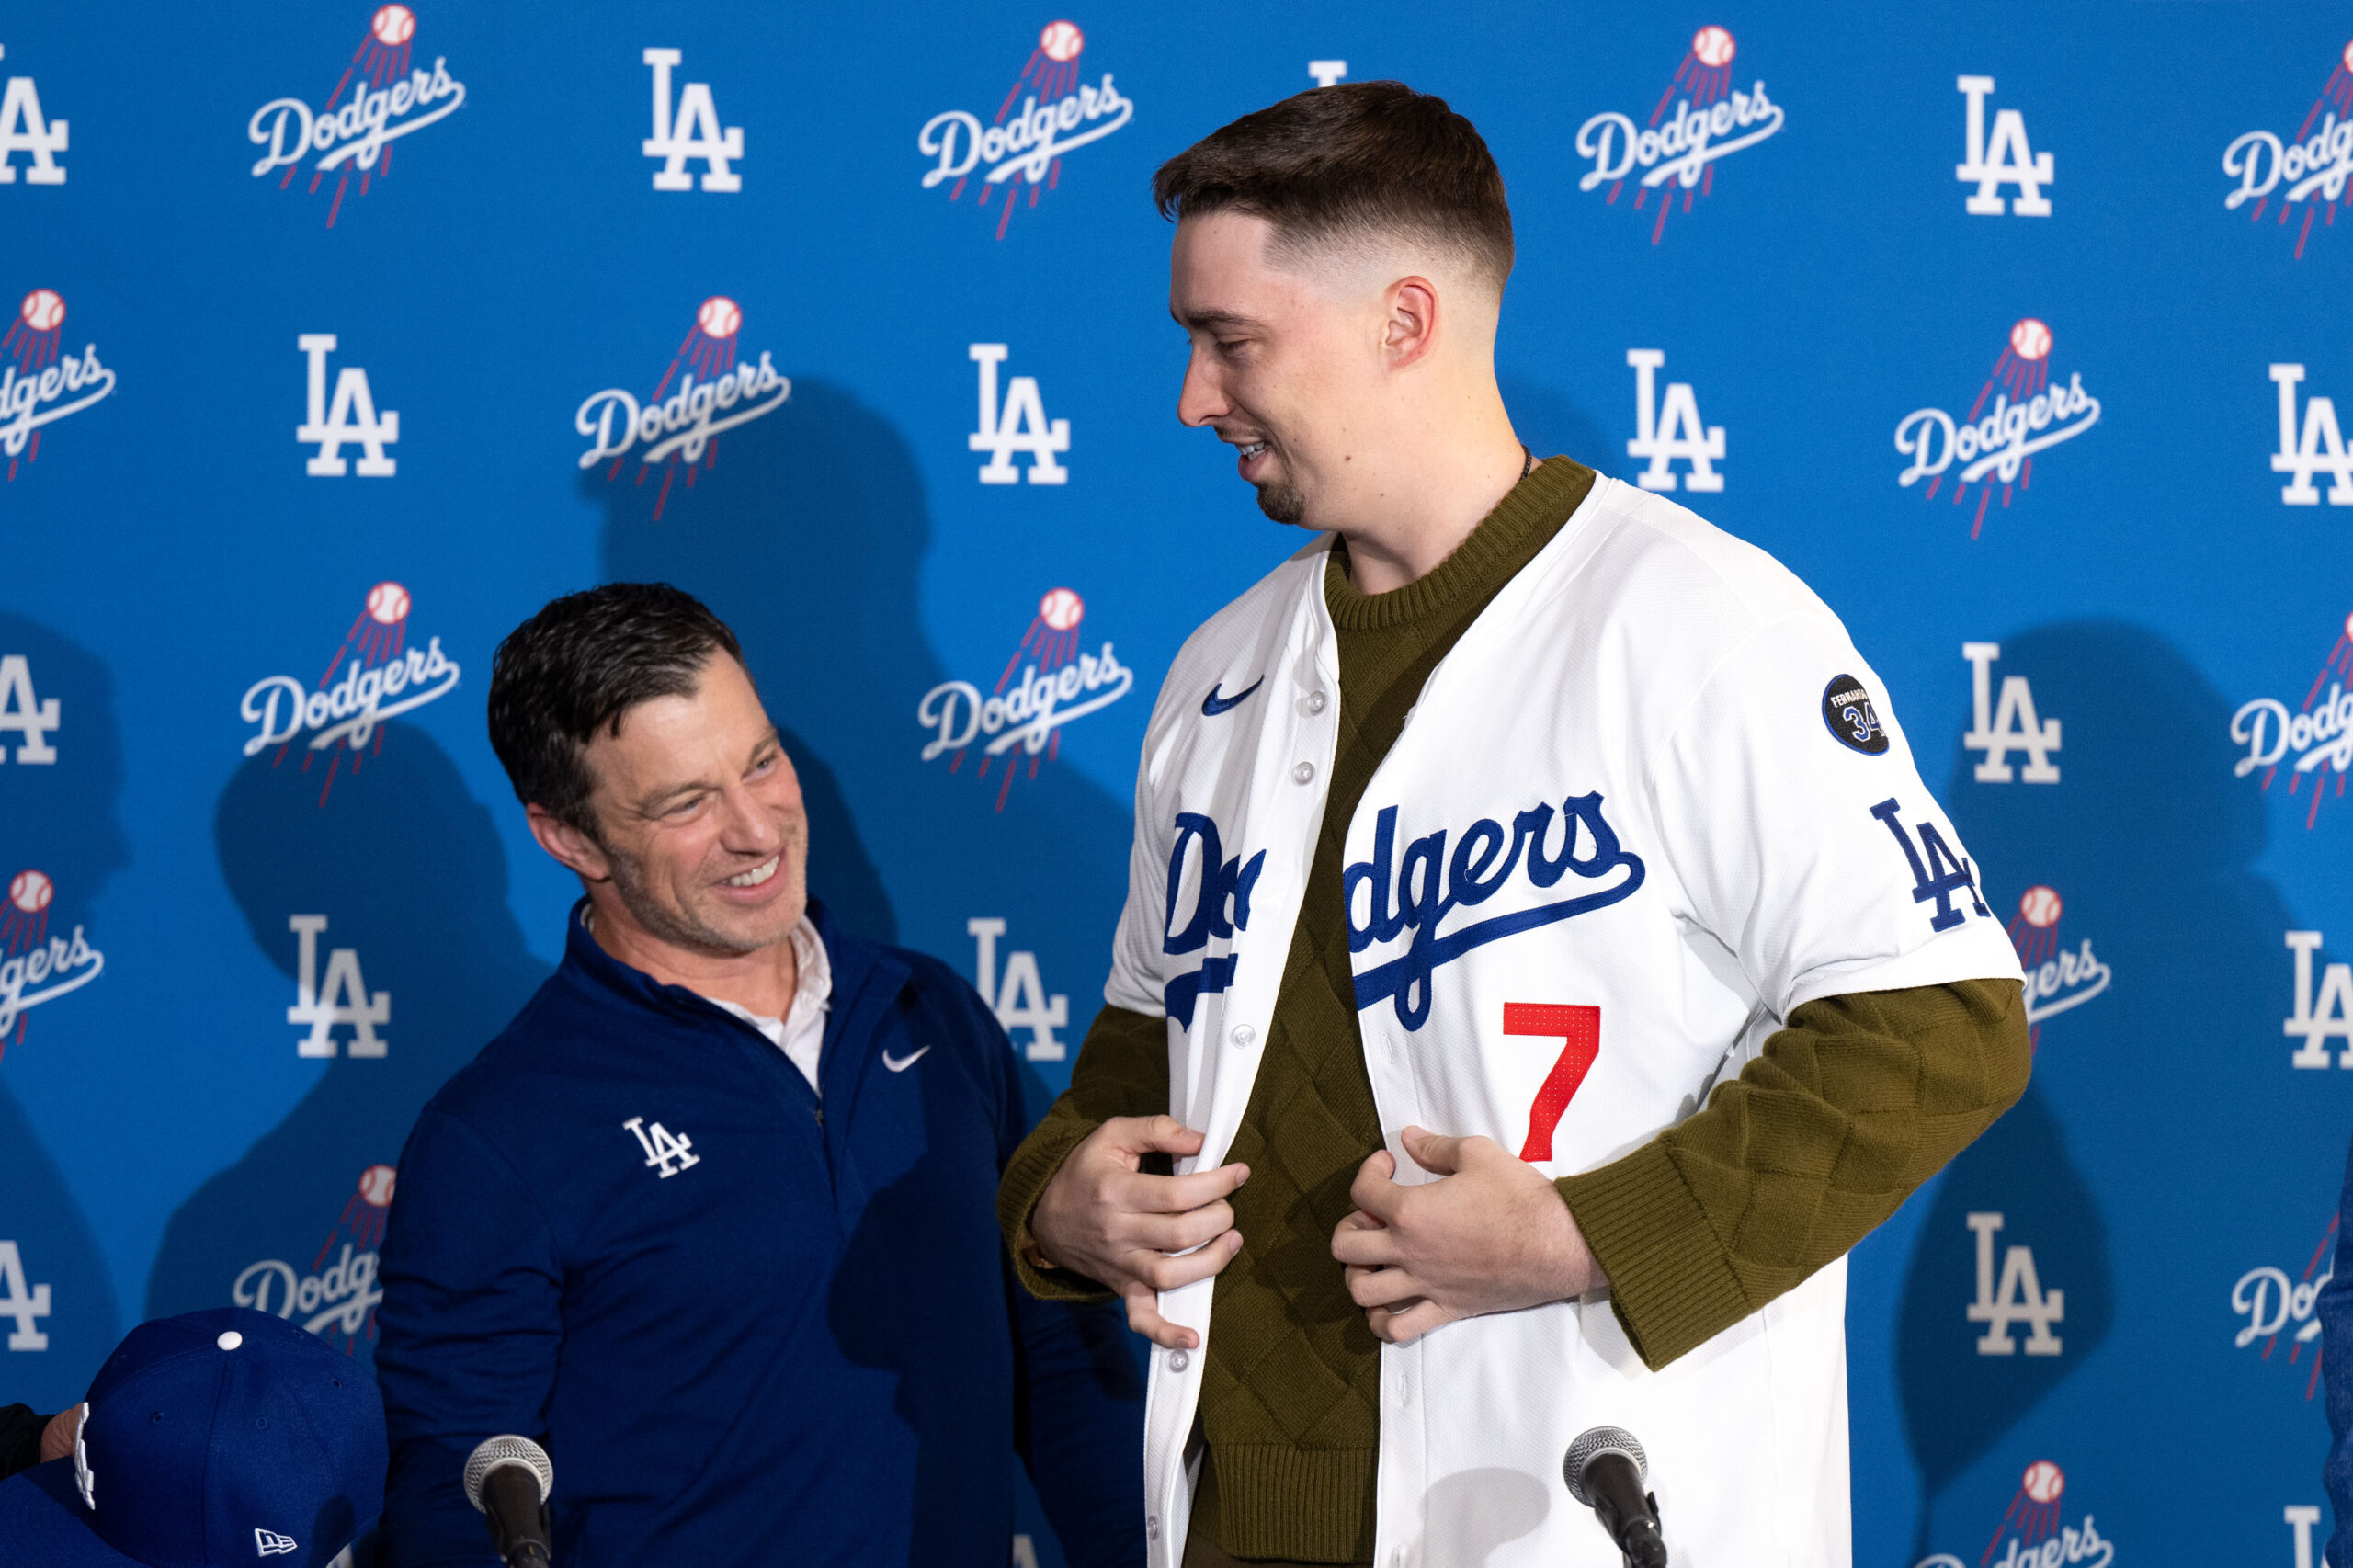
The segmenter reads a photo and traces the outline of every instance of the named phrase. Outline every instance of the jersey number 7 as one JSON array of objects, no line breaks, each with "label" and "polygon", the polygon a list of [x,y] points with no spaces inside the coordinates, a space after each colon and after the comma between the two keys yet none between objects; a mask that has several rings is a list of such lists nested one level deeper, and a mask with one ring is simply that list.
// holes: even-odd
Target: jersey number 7
[{"label": "jersey number 7", "polygon": [[1563,1048],[1532,1101],[1527,1138],[1518,1157],[1526,1162],[1551,1161],[1554,1131],[1598,1055],[1600,1008],[1593,1006],[1506,1003],[1503,1031],[1507,1036],[1529,1036],[1563,1040]]}]

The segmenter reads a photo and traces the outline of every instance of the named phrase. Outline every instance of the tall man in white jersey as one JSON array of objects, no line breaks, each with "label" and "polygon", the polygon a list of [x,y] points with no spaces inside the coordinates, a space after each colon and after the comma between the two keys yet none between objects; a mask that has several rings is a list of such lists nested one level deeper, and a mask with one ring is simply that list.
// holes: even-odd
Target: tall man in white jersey
[{"label": "tall man in white jersey", "polygon": [[1312,91],[1235,122],[1163,165],[1154,194],[1176,222],[1170,309],[1192,345],[1177,413],[1231,445],[1268,517],[1311,533],[1299,552],[1193,634],[1155,706],[1139,775],[1131,883],[1105,996],[1066,1095],[1008,1165],[998,1207],[1027,1285],[1042,1295],[1117,1294],[1155,1349],[1146,1426],[1146,1530],[1154,1568],[1220,1568],[1235,1562],[1438,1568],[1616,1564],[1619,1549],[1559,1482],[1563,1450],[1588,1427],[1624,1426],[1644,1444],[1673,1560],[1692,1568],[1848,1562],[1843,1255],[2022,1093],[2029,1061],[2017,960],[1870,669],[1828,607],[1773,560],[1673,504],[1520,445],[1496,387],[1493,351],[1513,239],[1501,176],[1477,131],[1436,97],[1370,82]]}]

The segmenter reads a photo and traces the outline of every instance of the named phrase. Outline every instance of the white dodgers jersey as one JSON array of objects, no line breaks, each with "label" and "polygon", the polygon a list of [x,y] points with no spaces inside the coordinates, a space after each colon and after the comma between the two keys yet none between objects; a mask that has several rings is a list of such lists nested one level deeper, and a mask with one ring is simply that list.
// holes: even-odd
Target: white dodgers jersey
[{"label": "white dodgers jersey", "polygon": [[[2020,975],[1955,831],[1924,785],[1880,684],[1828,608],[1779,563],[1663,498],[1599,477],[1578,511],[1475,619],[1434,671],[1347,826],[1344,877],[1358,1019],[1381,1125],[1403,1181],[1427,1180],[1397,1142],[1403,1127],[1491,1137],[1552,1178],[1608,1165],[1695,1113],[1805,1001],[1837,994]],[[1563,1450],[1587,1426],[1620,1425],[1644,1443],[1673,1559],[1688,1568],[1849,1563],[1843,1259],[1659,1372],[1643,1366],[1601,1291],[1587,1299],[1454,1323],[1382,1356],[1376,1562],[1382,1568],[1615,1568],[1620,1554],[1559,1478]],[[1200,628],[1176,658],[1154,713],[1139,774],[1131,882],[1106,999],[1169,1020],[1171,1113],[1207,1137],[1187,1171],[1222,1162],[1250,1097],[1321,822],[1339,715],[1336,639],[1322,591],[1329,540],[1318,540]],[[1179,1568],[1191,1501],[1187,1458],[1205,1358],[1165,1349],[1154,1355],[1146,1426],[1147,1532],[1153,1568]],[[1167,1318],[1210,1335],[1213,1280],[1162,1294]]]}]

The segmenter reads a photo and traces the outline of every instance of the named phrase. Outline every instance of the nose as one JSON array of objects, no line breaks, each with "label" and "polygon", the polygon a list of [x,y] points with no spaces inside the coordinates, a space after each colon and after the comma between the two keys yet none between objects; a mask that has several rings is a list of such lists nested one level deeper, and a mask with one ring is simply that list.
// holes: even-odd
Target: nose
[{"label": "nose", "polygon": [[723,818],[721,840],[725,848],[741,853],[762,854],[775,850],[782,842],[782,836],[767,810],[755,792],[739,784],[726,792],[723,798]]},{"label": "nose", "polygon": [[1218,369],[1198,344],[1191,351],[1180,391],[1178,412],[1179,422],[1188,427],[1199,427],[1231,413],[1231,405],[1222,390]]}]

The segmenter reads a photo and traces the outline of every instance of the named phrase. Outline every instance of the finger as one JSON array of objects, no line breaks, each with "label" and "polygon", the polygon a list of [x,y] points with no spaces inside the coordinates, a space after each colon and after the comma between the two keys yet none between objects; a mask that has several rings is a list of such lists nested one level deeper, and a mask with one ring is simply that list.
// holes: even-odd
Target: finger
[{"label": "finger", "polygon": [[1201,1131],[1188,1128],[1172,1117],[1161,1115],[1149,1118],[1122,1118],[1105,1124],[1107,1128],[1118,1126],[1118,1142],[1130,1152],[1164,1152],[1183,1155],[1198,1153],[1202,1146],[1204,1135]]},{"label": "finger", "polygon": [[1461,1168],[1463,1138],[1434,1134],[1417,1127],[1409,1127],[1401,1133],[1401,1142],[1410,1156],[1424,1169],[1440,1176],[1457,1174]]},{"label": "finger", "polygon": [[1353,1210],[1343,1218],[1336,1228],[1336,1237],[1341,1231],[1378,1231],[1388,1229],[1380,1220],[1360,1210]]},{"label": "finger", "polygon": [[1141,1248],[1119,1258],[1120,1266],[1130,1277],[1160,1290],[1174,1290],[1219,1274],[1238,1253],[1242,1245],[1239,1232],[1230,1231],[1195,1251],[1177,1256]]},{"label": "finger", "polygon": [[1131,1173],[1114,1179],[1106,1189],[1113,1207],[1133,1212],[1180,1213],[1220,1201],[1231,1196],[1250,1176],[1247,1165],[1231,1163],[1207,1171],[1167,1176]]},{"label": "finger", "polygon": [[1376,1336],[1387,1343],[1401,1346],[1407,1345],[1434,1329],[1454,1320],[1455,1314],[1425,1299],[1397,1309],[1375,1308],[1368,1311],[1368,1322]]},{"label": "finger", "polygon": [[1403,1267],[1374,1268],[1351,1266],[1343,1271],[1353,1301],[1362,1308],[1398,1308],[1400,1304],[1423,1298],[1427,1293],[1426,1287]]},{"label": "finger", "polygon": [[1351,1185],[1350,1197],[1358,1209],[1370,1214],[1378,1221],[1388,1222],[1393,1219],[1397,1202],[1404,1190],[1392,1181],[1395,1168],[1394,1159],[1384,1150],[1370,1156],[1364,1161]]},{"label": "finger", "polygon": [[1234,1214],[1229,1204],[1219,1202],[1176,1215],[1131,1214],[1119,1217],[1112,1229],[1113,1244],[1172,1254],[1192,1251],[1233,1229]]},{"label": "finger", "polygon": [[1399,1237],[1386,1226],[1351,1227],[1344,1223],[1335,1231],[1331,1244],[1332,1256],[1345,1265],[1359,1267],[1390,1267],[1404,1261]]},{"label": "finger", "polygon": [[1130,1328],[1162,1348],[1190,1349],[1199,1346],[1199,1335],[1193,1330],[1170,1323],[1157,1311],[1156,1294],[1147,1288],[1132,1286],[1124,1293]]}]

